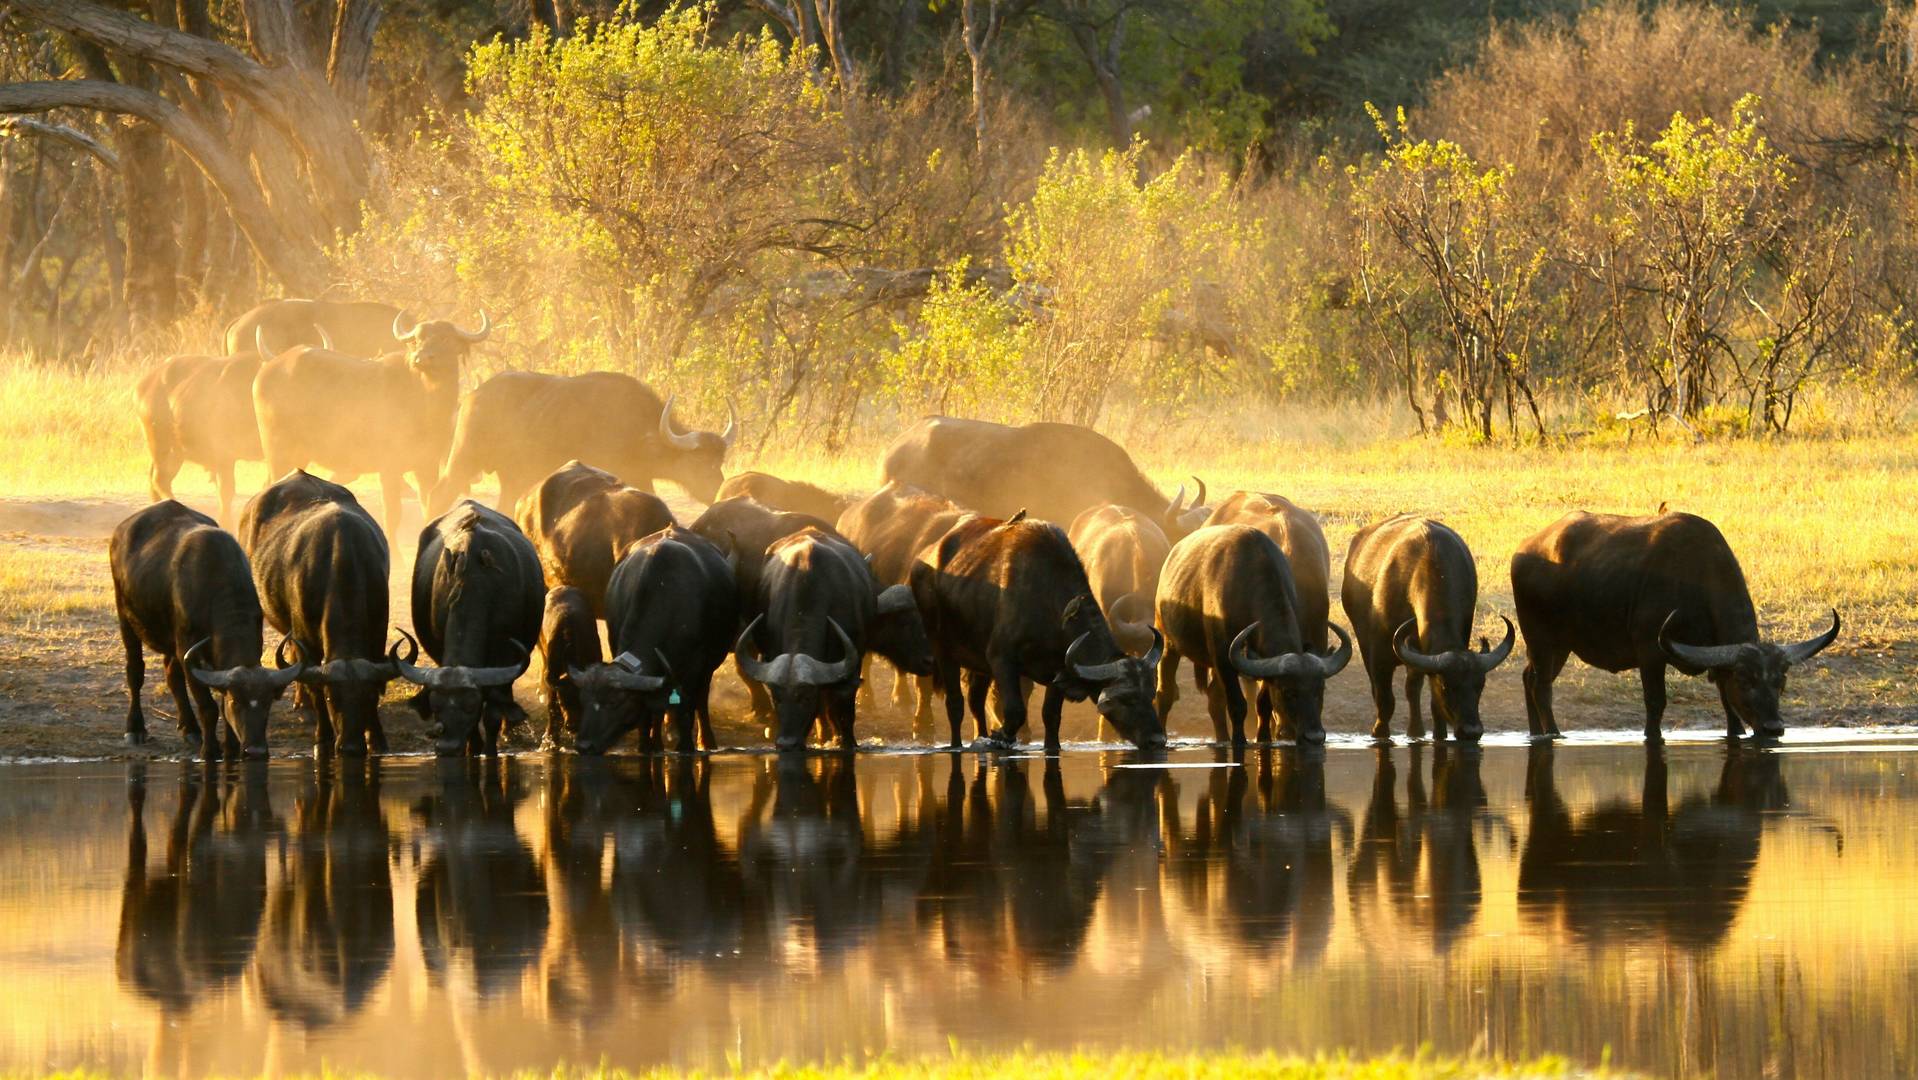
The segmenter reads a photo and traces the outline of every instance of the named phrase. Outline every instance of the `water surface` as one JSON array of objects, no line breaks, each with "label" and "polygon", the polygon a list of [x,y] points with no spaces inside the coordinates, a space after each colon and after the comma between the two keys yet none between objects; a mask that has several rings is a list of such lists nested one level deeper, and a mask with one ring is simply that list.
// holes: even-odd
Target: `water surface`
[{"label": "water surface", "polygon": [[1262,1048],[1369,1053],[1415,1047],[1612,1061],[1662,1075],[1869,1077],[1918,1073],[1918,937],[1909,914],[1918,867],[1918,738],[1831,738],[1797,731],[1775,752],[1711,742],[1484,747],[1173,752],[1163,769],[1120,752],[1008,757],[936,754],[683,759],[520,757],[493,764],[433,761],[89,764],[0,766],[0,1070],[90,1066],[125,1074],[314,1073],[326,1067],[420,1077],[597,1062],[705,1066],[1023,1047]]}]

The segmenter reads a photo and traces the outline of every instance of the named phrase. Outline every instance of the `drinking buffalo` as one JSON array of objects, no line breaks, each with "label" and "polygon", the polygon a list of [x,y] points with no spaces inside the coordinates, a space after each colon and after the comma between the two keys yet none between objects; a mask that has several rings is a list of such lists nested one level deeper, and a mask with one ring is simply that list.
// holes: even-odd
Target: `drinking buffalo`
[{"label": "drinking buffalo", "polygon": [[1392,674],[1401,663],[1406,667],[1405,691],[1409,712],[1407,737],[1422,738],[1424,729],[1420,708],[1420,683],[1427,678],[1432,684],[1434,735],[1444,740],[1449,722],[1461,741],[1476,742],[1483,734],[1478,705],[1487,675],[1510,655],[1516,633],[1508,618],[1503,642],[1495,649],[1482,637],[1477,653],[1469,645],[1477,600],[1476,564],[1460,535],[1438,521],[1414,515],[1402,515],[1365,527],[1352,539],[1346,558],[1341,598],[1366,668],[1377,713],[1373,738],[1388,741],[1394,705]]},{"label": "drinking buffalo", "polygon": [[567,677],[579,688],[582,714],[576,744],[581,753],[603,753],[627,731],[640,727],[642,749],[658,749],[660,719],[670,711],[676,730],[677,748],[685,753],[694,749],[694,718],[705,749],[716,749],[708,705],[712,674],[729,653],[738,625],[738,603],[732,569],[723,550],[700,534],[673,525],[632,545],[615,569],[607,595],[607,623],[615,659],[612,663],[571,669]]},{"label": "drinking buffalo", "polygon": [[737,641],[736,656],[742,675],[770,690],[776,719],[775,744],[780,751],[801,749],[816,720],[829,721],[842,748],[855,746],[856,694],[863,653],[881,648],[904,670],[922,674],[932,670],[930,647],[910,589],[902,584],[879,589],[863,557],[837,534],[813,526],[776,542],[765,552],[755,604],[756,616]]},{"label": "drinking buffalo", "polygon": [[1067,534],[1085,566],[1092,591],[1106,615],[1115,640],[1129,653],[1141,654],[1152,647],[1153,601],[1157,594],[1160,572],[1171,547],[1161,527],[1134,509],[1108,504],[1086,510],[1073,520]]},{"label": "drinking buffalo", "polygon": [[501,509],[510,512],[522,493],[569,459],[592,462],[650,493],[653,480],[671,480],[701,502],[712,502],[722,482],[721,464],[737,436],[737,423],[730,417],[724,432],[680,431],[672,420],[670,396],[663,405],[654,391],[629,375],[603,371],[570,376],[510,371],[490,378],[462,400],[450,454],[431,501],[435,507],[451,504],[484,472],[499,475]]},{"label": "drinking buffalo", "polygon": [[452,436],[461,366],[472,346],[489,336],[490,322],[483,313],[480,328],[469,332],[447,321],[429,321],[405,328],[403,315],[394,316],[393,333],[407,348],[369,360],[305,345],[286,350],[262,365],[252,388],[268,476],[279,476],[291,469],[319,465],[344,482],[366,473],[378,474],[382,485],[384,526],[390,539],[396,539],[406,473],[411,473],[425,507],[425,494],[436,480]]},{"label": "drinking buffalo", "polygon": [[[238,542],[203,514],[168,499],[133,514],[118,526],[108,544],[116,607],[126,658],[126,676],[130,701],[126,727],[127,742],[138,744],[148,739],[139,696],[144,679],[143,645],[159,653],[185,741],[210,760],[222,756],[218,732],[224,727],[226,754],[265,757],[268,707],[304,669],[304,663],[284,664],[272,671],[261,667],[263,612],[248,561]],[[219,691],[221,702],[216,709],[212,691]]]},{"label": "drinking buffalo", "polygon": [[389,610],[389,552],[380,528],[346,488],[296,469],[259,493],[246,506],[240,522],[240,538],[251,559],[266,618],[279,632],[298,641],[303,656],[320,659],[301,673],[299,681],[323,694],[323,701],[308,701],[314,715],[316,744],[323,747],[335,742],[342,754],[365,754],[369,738],[375,750],[385,751],[386,742],[377,712],[384,685],[398,675],[383,648]]},{"label": "drinking buffalo", "polygon": [[568,674],[571,669],[588,670],[603,662],[603,652],[592,606],[582,591],[570,586],[554,586],[546,594],[539,646],[542,659],[543,696],[548,708],[548,722],[543,742],[546,747],[557,746],[560,734],[577,735],[581,708],[578,689]]},{"label": "drinking buffalo", "polygon": [[833,523],[855,500],[828,491],[814,484],[784,479],[763,472],[747,471],[729,476],[716,492],[715,502],[745,495],[772,509],[812,516]]},{"label": "drinking buffalo", "polygon": [[[890,481],[875,492],[849,505],[837,520],[838,531],[868,558],[876,579],[883,586],[908,583],[914,562],[968,513],[947,499],[910,485]],[[932,719],[932,679],[919,678],[913,720],[915,730]],[[894,680],[893,701],[896,707],[907,700],[907,674],[902,672]]]},{"label": "drinking buffalo", "polygon": [[676,523],[671,510],[656,495],[624,484],[615,475],[575,460],[550,473],[517,506],[517,523],[534,544],[549,584],[578,587],[592,606],[595,617],[604,617],[606,590],[615,566],[630,544]]},{"label": "drinking buffalo", "polygon": [[[1200,505],[1186,506],[1183,486],[1171,501],[1149,482],[1123,448],[1092,429],[1073,424],[1039,423],[1016,427],[982,421],[936,416],[921,420],[894,440],[882,460],[885,479],[914,485],[991,516],[1006,517],[1023,508],[1037,518],[1069,523],[1088,508],[1106,503],[1133,507],[1160,523],[1169,537],[1181,537],[1203,522],[1207,513]],[[1204,488],[1201,483],[1197,503],[1204,503]]]},{"label": "drinking buffalo", "polygon": [[237,356],[252,351],[260,335],[283,348],[306,344],[359,357],[379,356],[404,346],[396,326],[402,311],[384,303],[325,301],[292,298],[265,302],[235,318],[222,334],[228,355]]},{"label": "drinking buffalo", "polygon": [[538,639],[546,591],[533,545],[509,518],[468,500],[429,524],[421,533],[413,571],[412,610],[419,642],[439,666],[421,669],[393,654],[400,676],[423,688],[426,710],[439,724],[435,751],[442,756],[457,755],[469,747],[476,753],[497,755],[500,731],[508,715],[520,715],[510,688],[530,663],[529,643]]},{"label": "drinking buffalo", "polygon": [[1143,659],[1130,657],[1117,645],[1093,595],[1083,566],[1062,529],[1047,522],[972,518],[952,529],[932,550],[931,561],[914,564],[911,588],[926,622],[946,700],[952,746],[958,746],[965,705],[960,692],[960,671],[989,675],[1003,712],[1003,726],[987,737],[997,743],[1015,742],[1025,722],[1027,709],[1022,680],[1029,678],[1046,687],[1042,708],[1046,749],[1057,751],[1063,702],[1096,695],[1098,711],[1124,737],[1143,748],[1164,747],[1164,726],[1151,698],[1162,643],[1155,630],[1153,646]]},{"label": "drinking buffalo", "polygon": [[214,479],[219,499],[219,519],[232,521],[235,462],[260,460],[262,453],[251,389],[262,358],[250,352],[230,357],[173,356],[145,375],[135,388],[138,414],[151,462],[149,477],[151,497],[156,501],[173,498],[172,484],[180,468],[188,461],[205,467]]},{"label": "drinking buffalo", "polygon": [[1323,742],[1322,707],[1325,681],[1343,669],[1351,657],[1352,643],[1342,627],[1330,626],[1341,642],[1335,653],[1319,653],[1306,646],[1299,629],[1299,602],[1288,564],[1277,544],[1263,531],[1246,525],[1219,525],[1203,527],[1173,546],[1163,572],[1156,605],[1158,622],[1166,638],[1159,695],[1161,712],[1170,708],[1179,657],[1190,657],[1199,678],[1218,673],[1203,682],[1216,739],[1243,746],[1246,696],[1236,676],[1264,683],[1258,696],[1258,741],[1269,741],[1274,708],[1280,717],[1279,737],[1314,743]]},{"label": "drinking buffalo", "polygon": [[1785,647],[1760,641],[1754,608],[1741,567],[1718,528],[1705,519],[1680,512],[1637,518],[1574,512],[1524,541],[1511,561],[1514,599],[1529,658],[1523,674],[1529,723],[1533,736],[1559,736],[1552,700],[1552,684],[1570,654],[1606,672],[1639,669],[1646,709],[1645,738],[1656,742],[1666,702],[1665,665],[1689,675],[1705,673],[1718,688],[1730,736],[1741,736],[1746,725],[1768,739],[1783,734],[1778,702],[1789,670],[1829,646],[1841,629],[1837,611],[1824,634]]}]

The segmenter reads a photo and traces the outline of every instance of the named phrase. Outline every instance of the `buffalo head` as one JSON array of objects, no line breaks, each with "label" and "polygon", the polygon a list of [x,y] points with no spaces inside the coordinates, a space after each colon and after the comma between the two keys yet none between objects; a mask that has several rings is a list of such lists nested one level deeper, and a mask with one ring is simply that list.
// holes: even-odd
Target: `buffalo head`
[{"label": "buffalo head", "polygon": [[[1143,657],[1126,656],[1104,628],[1080,632],[1065,652],[1063,687],[1070,698],[1083,686],[1096,693],[1096,706],[1100,714],[1120,735],[1142,749],[1159,750],[1166,745],[1165,725],[1154,703],[1158,665],[1163,655],[1164,639],[1155,627],[1151,629],[1151,644]],[[1105,653],[1108,659],[1094,660],[1095,651]],[[1103,649],[1095,645],[1095,638],[1106,638]]]},{"label": "buffalo head", "polygon": [[430,710],[439,725],[435,749],[438,756],[454,756],[463,752],[481,719],[487,701],[498,697],[502,690],[510,697],[510,687],[530,666],[530,651],[520,641],[511,642],[521,657],[517,663],[495,667],[447,666],[420,669],[411,662],[417,655],[417,642],[402,629],[401,634],[412,647],[411,655],[403,659],[399,654],[400,643],[396,642],[389,651],[389,657],[400,677],[427,690]]},{"label": "buffalo head", "polygon": [[482,308],[480,327],[475,330],[466,330],[449,321],[431,320],[406,326],[404,312],[395,316],[391,329],[393,336],[405,346],[410,366],[431,383],[443,385],[457,385],[461,366],[473,345],[485,340],[491,331],[490,318]]},{"label": "buffalo head", "polygon": [[658,425],[658,439],[668,452],[662,455],[661,472],[701,502],[712,503],[725,479],[721,470],[725,456],[737,438],[736,414],[729,402],[728,409],[729,417],[725,431],[716,434],[704,431],[681,432],[673,423],[671,414],[674,396],[669,394],[661,410]]},{"label": "buffalo head", "polygon": [[1210,516],[1211,510],[1206,504],[1207,492],[1205,483],[1195,476],[1193,480],[1197,488],[1197,493],[1190,504],[1186,504],[1186,488],[1182,483],[1163,516],[1161,524],[1168,539],[1174,543],[1203,526]]},{"label": "buffalo head", "polygon": [[[206,637],[188,649],[180,660],[190,678],[220,693],[222,715],[229,729],[241,739],[245,756],[252,758],[268,757],[266,733],[269,707],[305,669],[304,653],[291,638],[283,639],[276,651],[276,668],[269,670],[255,662],[224,669],[212,669],[199,666],[198,661],[211,639]],[[301,658],[289,664],[285,655],[290,645]]]},{"label": "buffalo head", "polygon": [[1494,650],[1487,639],[1481,638],[1479,651],[1473,652],[1467,647],[1434,654],[1420,653],[1412,643],[1417,629],[1415,619],[1408,619],[1398,627],[1393,638],[1394,653],[1407,668],[1417,673],[1434,677],[1437,688],[1433,698],[1433,709],[1453,728],[1456,738],[1464,742],[1477,742],[1483,735],[1479,704],[1487,675],[1508,657],[1515,643],[1515,629],[1510,619],[1505,617],[1506,633],[1500,645]]},{"label": "buffalo head", "polygon": [[643,716],[663,714],[672,703],[676,679],[663,653],[655,649],[651,664],[657,671],[648,674],[647,664],[629,652],[622,652],[610,663],[597,663],[587,668],[569,667],[566,676],[579,693],[580,709],[575,745],[580,754],[597,755],[611,748],[624,735],[638,726]]},{"label": "buffalo head", "polygon": [[1273,704],[1283,719],[1293,725],[1300,743],[1323,743],[1325,736],[1322,719],[1324,683],[1344,669],[1353,654],[1350,635],[1335,622],[1328,627],[1339,640],[1338,647],[1324,656],[1304,651],[1257,657],[1251,653],[1251,639],[1260,624],[1254,623],[1241,630],[1231,644],[1227,655],[1230,665],[1241,676],[1263,682],[1273,691]]},{"label": "buffalo head", "polygon": [[757,614],[736,642],[735,659],[742,675],[766,686],[775,702],[775,746],[781,751],[801,750],[823,706],[850,715],[859,682],[861,652],[837,620],[825,619],[841,649],[841,658],[831,663],[805,653],[788,652],[768,661],[756,658],[751,638],[765,617]]},{"label": "buffalo head", "polygon": [[1830,628],[1814,637],[1788,646],[1759,641],[1702,647],[1680,643],[1672,638],[1673,622],[1680,616],[1676,610],[1667,616],[1659,632],[1659,647],[1669,661],[1689,674],[1704,670],[1719,689],[1726,708],[1761,738],[1777,738],[1783,734],[1783,721],[1778,708],[1789,668],[1811,658],[1835,641],[1842,625],[1836,609],[1832,610]]}]

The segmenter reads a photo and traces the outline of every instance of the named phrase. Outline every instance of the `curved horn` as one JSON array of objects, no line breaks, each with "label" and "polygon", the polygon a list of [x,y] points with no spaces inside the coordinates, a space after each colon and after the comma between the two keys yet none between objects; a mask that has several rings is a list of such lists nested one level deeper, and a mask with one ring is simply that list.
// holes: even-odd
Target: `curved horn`
[{"label": "curved horn", "polygon": [[738,436],[736,413],[733,404],[729,399],[728,406],[728,424],[720,436],[723,445],[728,449],[732,447]]},{"label": "curved horn", "polygon": [[[387,660],[399,677],[418,685],[430,688],[440,688],[446,686],[450,673],[456,669],[444,668],[425,669],[416,666],[411,662],[418,657],[418,642],[406,630],[399,629],[402,640],[391,643],[387,652]],[[410,654],[402,658],[400,651],[403,644],[410,646]]]},{"label": "curved horn", "polygon": [[1086,664],[1078,661],[1077,657],[1093,633],[1088,631],[1078,636],[1068,648],[1065,655],[1065,664],[1080,680],[1093,683],[1106,683],[1118,678],[1124,673],[1126,659],[1122,658],[1099,664]]},{"label": "curved horn", "polygon": [[234,677],[235,670],[218,670],[195,668],[195,659],[202,649],[211,643],[210,637],[205,637],[190,647],[180,658],[180,662],[190,676],[204,685],[214,689],[224,689],[230,686]]},{"label": "curved horn", "polygon": [[276,354],[270,350],[266,342],[264,325],[256,325],[255,343],[256,349],[262,360],[271,360]]},{"label": "curved horn", "polygon": [[1197,487],[1197,494],[1192,504],[1194,508],[1206,505],[1207,497],[1207,489],[1204,481],[1200,478],[1196,476],[1191,477]]},{"label": "curved horn", "polygon": [[763,661],[751,655],[751,637],[765,617],[763,613],[756,615],[739,636],[735,644],[735,661],[742,675],[762,684],[773,682],[784,672],[775,670],[777,664]]},{"label": "curved horn", "polygon": [[1416,618],[1408,618],[1394,632],[1392,646],[1395,656],[1408,668],[1421,674],[1432,675],[1442,675],[1446,666],[1444,654],[1434,655],[1421,652],[1410,643],[1416,630]]},{"label": "curved horn", "polygon": [[1185,508],[1185,500],[1186,486],[1181,483],[1174,497],[1171,501],[1166,512],[1166,517],[1170,520],[1176,520]]},{"label": "curved horn", "polygon": [[1255,657],[1251,652],[1251,637],[1260,625],[1255,622],[1247,626],[1236,635],[1228,650],[1228,661],[1234,670],[1245,677],[1259,679],[1268,679],[1277,677],[1287,669],[1287,661],[1293,654],[1284,654],[1268,657]]},{"label": "curved horn", "polygon": [[480,310],[482,320],[479,329],[470,331],[464,329],[455,324],[452,326],[453,332],[468,343],[478,343],[483,341],[489,336],[491,329],[490,317],[483,306]]},{"label": "curved horn", "polygon": [[1515,627],[1509,617],[1501,616],[1506,626],[1506,633],[1502,642],[1495,648],[1489,651],[1482,650],[1475,654],[1474,659],[1485,672],[1489,673],[1507,659],[1514,648],[1516,637]]},{"label": "curved horn", "polygon": [[419,332],[419,324],[415,323],[409,328],[403,328],[405,317],[404,310],[396,313],[390,329],[393,337],[398,341],[403,342],[413,340]]},{"label": "curved horn", "polygon": [[1164,639],[1163,635],[1156,626],[1150,627],[1153,638],[1153,644],[1151,648],[1142,659],[1142,663],[1150,669],[1156,669],[1163,656],[1164,648]]},{"label": "curved horn", "polygon": [[[268,679],[268,685],[277,692],[283,690],[300,676],[307,666],[306,650],[289,636],[284,638],[276,648],[275,657],[276,670]],[[290,644],[298,656],[297,661],[289,665],[286,659],[286,650]]]},{"label": "curved horn", "polygon": [[676,430],[671,419],[671,410],[676,394],[669,394],[661,410],[658,426],[659,435],[676,449],[691,451],[698,448],[698,439],[696,434],[682,433]]},{"label": "curved horn", "polygon": [[824,686],[836,684],[846,679],[855,669],[858,659],[858,650],[851,638],[836,620],[828,617],[826,621],[840,641],[842,648],[842,660],[830,664],[802,653],[793,658],[792,671],[792,682],[798,685]]},{"label": "curved horn", "polygon": [[1835,607],[1831,613],[1831,625],[1827,631],[1810,639],[1783,647],[1783,651],[1789,664],[1795,665],[1806,661],[1833,643],[1841,628],[1841,622]]},{"label": "curved horn", "polygon": [[323,325],[315,323],[314,327],[318,334],[321,340],[321,348],[327,351],[335,351],[334,341]]},{"label": "curved horn", "polygon": [[608,684],[621,689],[643,691],[655,691],[665,687],[666,679],[662,676],[650,676],[642,674],[640,661],[629,652],[621,652],[611,664],[605,666]]},{"label": "curved horn", "polygon": [[501,666],[472,668],[467,670],[467,675],[473,685],[481,687],[496,686],[510,686],[530,667],[530,652],[524,644],[515,639],[509,639],[510,644],[521,653],[521,659],[518,663]]},{"label": "curved horn", "polygon": [[1330,678],[1336,675],[1346,667],[1352,656],[1353,648],[1350,636],[1339,624],[1328,622],[1328,629],[1340,639],[1339,647],[1330,654],[1316,658],[1325,678]]},{"label": "curved horn", "polygon": [[1686,664],[1706,669],[1721,667],[1734,661],[1744,645],[1693,646],[1673,641],[1670,635],[1673,621],[1678,617],[1678,612],[1672,611],[1661,625],[1658,638],[1660,647],[1667,657]]}]

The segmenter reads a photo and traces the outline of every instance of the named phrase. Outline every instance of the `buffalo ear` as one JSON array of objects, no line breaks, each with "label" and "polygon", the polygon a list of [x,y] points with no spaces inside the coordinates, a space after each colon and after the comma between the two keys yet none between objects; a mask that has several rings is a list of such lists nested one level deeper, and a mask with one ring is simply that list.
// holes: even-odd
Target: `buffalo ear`
[{"label": "buffalo ear", "polygon": [[490,567],[495,567],[497,564],[495,557],[490,549],[482,549],[480,552],[480,561],[483,566]]}]

